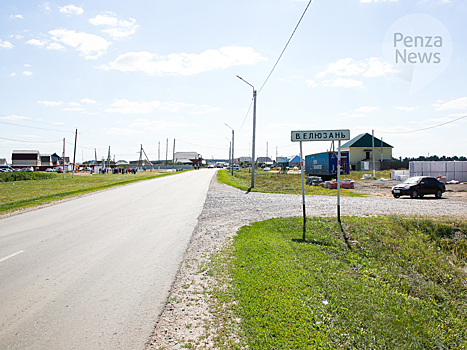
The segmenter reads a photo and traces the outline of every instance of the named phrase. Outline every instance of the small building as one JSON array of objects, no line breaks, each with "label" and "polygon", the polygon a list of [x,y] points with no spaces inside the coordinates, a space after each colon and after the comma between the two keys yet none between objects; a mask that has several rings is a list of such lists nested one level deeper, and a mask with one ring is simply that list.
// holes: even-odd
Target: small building
[{"label": "small building", "polygon": [[53,166],[52,156],[49,154],[40,154],[40,165],[42,166],[49,167]]},{"label": "small building", "polygon": [[300,157],[297,155],[295,155],[288,158],[288,162],[287,163],[289,167],[301,166],[300,165]]},{"label": "small building", "polygon": [[272,159],[269,157],[258,157],[257,159],[257,163],[263,163],[267,165],[272,165],[273,163]]},{"label": "small building", "polygon": [[[341,146],[341,151],[345,151],[349,152],[349,162],[352,169],[359,170],[371,170],[363,168],[362,163],[372,162],[373,158],[372,151],[373,153],[372,142],[372,135],[368,133],[364,133],[355,137]],[[383,141],[375,137],[374,140],[375,160],[380,166],[381,154],[383,155],[383,161],[392,161],[392,150],[394,147]]]},{"label": "small building", "polygon": [[39,151],[35,150],[14,150],[12,154],[12,167],[20,168],[23,167],[36,167],[40,166],[40,155]]},{"label": "small building", "polygon": [[202,155],[197,153],[198,152],[175,152],[174,157],[174,163],[179,163],[192,165],[196,167],[201,167],[203,163],[202,161],[203,161]]},{"label": "small building", "polygon": [[243,157],[235,158],[234,160],[234,164],[240,164],[242,161],[242,163],[251,164],[251,159],[253,159],[249,156],[241,156]]}]

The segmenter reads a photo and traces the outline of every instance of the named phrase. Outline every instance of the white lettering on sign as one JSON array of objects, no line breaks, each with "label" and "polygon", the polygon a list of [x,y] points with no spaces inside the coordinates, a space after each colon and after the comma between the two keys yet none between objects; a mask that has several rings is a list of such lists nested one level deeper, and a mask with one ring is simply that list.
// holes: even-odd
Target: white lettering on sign
[{"label": "white lettering on sign", "polygon": [[318,130],[314,131],[291,131],[291,142],[308,141],[323,141],[346,140],[350,140],[350,130]]},{"label": "white lettering on sign", "polygon": [[314,164],[313,169],[318,170],[322,170],[322,165],[315,165]]}]

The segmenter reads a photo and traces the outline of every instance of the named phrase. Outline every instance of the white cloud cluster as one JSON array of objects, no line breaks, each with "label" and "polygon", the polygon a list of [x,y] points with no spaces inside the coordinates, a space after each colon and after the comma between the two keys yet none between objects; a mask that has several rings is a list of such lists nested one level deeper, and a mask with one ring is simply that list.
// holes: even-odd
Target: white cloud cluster
[{"label": "white cloud cluster", "polygon": [[23,71],[23,75],[30,76],[34,74],[30,71]]},{"label": "white cloud cluster", "polygon": [[59,7],[61,13],[70,14],[75,14],[77,15],[85,13],[83,12],[85,11],[81,8],[71,4],[63,7]]},{"label": "white cloud cluster", "polygon": [[6,49],[10,49],[14,47],[15,46],[8,41],[4,41],[0,40],[0,49],[2,48]]},{"label": "white cloud cluster", "polygon": [[144,51],[140,52],[131,52],[121,55],[107,65],[96,67],[97,68],[108,70],[112,69],[124,72],[132,72],[141,71],[149,74],[162,75],[191,75],[203,72],[217,69],[221,69],[236,65],[250,65],[267,59],[249,47],[228,46],[217,49],[210,49],[205,51],[200,54],[189,54],[185,53],[175,54],[170,54],[164,57]]},{"label": "white cloud cluster", "polygon": [[[81,56],[83,56],[87,59],[96,59],[100,57],[106,53],[107,47],[111,44],[103,38],[97,35],[81,32],[77,32],[73,30],[61,29],[56,29],[48,32],[54,41],[63,43],[72,47],[79,51]],[[57,44],[61,46],[60,44],[56,43]]]},{"label": "white cloud cluster", "polygon": [[444,103],[442,103],[434,104],[434,107],[438,110],[444,110],[463,109],[467,109],[467,97],[463,97]]},{"label": "white cloud cluster", "polygon": [[82,99],[80,102],[90,104],[97,104],[97,101],[87,98]]},{"label": "white cloud cluster", "polygon": [[51,42],[47,40],[43,41],[42,41],[38,39],[31,39],[25,43],[32,45],[43,48],[42,47],[46,46],[47,49],[60,50],[65,50],[65,47],[56,42]]},{"label": "white cloud cluster", "polygon": [[30,118],[22,116],[14,115],[8,115],[10,116],[5,116],[0,119],[11,120],[26,120]]},{"label": "white cloud cluster", "polygon": [[[327,69],[316,74],[316,78],[322,78],[329,74],[337,76],[337,78],[329,79],[322,82],[323,86],[342,87],[350,88],[355,87],[360,88],[364,86],[362,81],[350,78],[342,78],[342,76],[346,77],[355,76],[361,76],[366,78],[379,77],[395,71],[391,65],[380,61],[380,59],[372,57],[365,60],[357,61],[351,58],[341,59],[328,65]],[[319,84],[312,80],[307,80],[306,83],[310,86],[315,87]]]},{"label": "white cloud cluster", "polygon": [[43,104],[45,106],[58,106],[63,104],[63,102],[61,101],[49,101],[46,100],[42,101],[38,101],[38,103]]},{"label": "white cloud cluster", "polygon": [[10,18],[16,18],[23,19],[23,16],[19,14],[17,15],[10,15]]},{"label": "white cloud cluster", "polygon": [[127,37],[136,32],[137,28],[140,26],[136,24],[136,19],[131,18],[130,17],[128,21],[124,20],[119,20],[114,13],[110,13],[102,15],[97,15],[96,17],[89,19],[90,23],[96,26],[102,26],[106,28],[101,30],[109,35],[114,39]]},{"label": "white cloud cluster", "polygon": [[124,99],[118,100],[117,98],[112,105],[112,108],[107,108],[105,111],[109,113],[136,114],[147,114],[152,112],[157,109],[162,110],[166,110],[172,112],[186,111],[190,113],[198,114],[205,113],[215,112],[220,110],[219,108],[215,108],[207,105],[198,105],[181,102],[176,102],[172,101],[166,102],[155,101],[143,102],[135,102]]}]

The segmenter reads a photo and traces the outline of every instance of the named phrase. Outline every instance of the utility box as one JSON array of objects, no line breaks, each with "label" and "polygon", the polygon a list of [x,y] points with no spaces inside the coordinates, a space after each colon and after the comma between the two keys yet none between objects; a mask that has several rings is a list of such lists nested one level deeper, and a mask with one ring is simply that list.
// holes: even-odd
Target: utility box
[{"label": "utility box", "polygon": [[[321,153],[314,154],[305,156],[305,171],[306,175],[319,176],[325,180],[335,178],[337,178],[338,152],[325,152]],[[349,152],[341,152],[341,174],[350,174],[349,161]]]}]

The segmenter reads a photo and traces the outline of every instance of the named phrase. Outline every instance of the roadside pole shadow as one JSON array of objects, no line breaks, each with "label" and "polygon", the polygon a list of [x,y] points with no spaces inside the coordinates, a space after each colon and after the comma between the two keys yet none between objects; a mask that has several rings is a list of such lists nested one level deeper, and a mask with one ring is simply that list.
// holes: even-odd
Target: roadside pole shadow
[{"label": "roadside pole shadow", "polygon": [[246,193],[247,194],[251,192],[252,188],[251,186],[250,189],[249,187]]},{"label": "roadside pole shadow", "polygon": [[324,246],[333,246],[333,245],[328,243],[316,240],[308,240],[306,239],[304,240],[300,238],[301,239],[292,239],[292,242],[297,243],[311,244],[315,245]]},{"label": "roadside pole shadow", "polygon": [[341,222],[338,222],[341,230],[341,232],[343,236],[343,238],[349,250],[352,250],[352,248],[350,244],[348,236],[347,236],[345,231],[343,227]]}]

